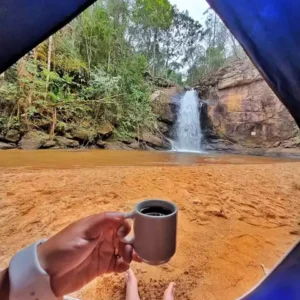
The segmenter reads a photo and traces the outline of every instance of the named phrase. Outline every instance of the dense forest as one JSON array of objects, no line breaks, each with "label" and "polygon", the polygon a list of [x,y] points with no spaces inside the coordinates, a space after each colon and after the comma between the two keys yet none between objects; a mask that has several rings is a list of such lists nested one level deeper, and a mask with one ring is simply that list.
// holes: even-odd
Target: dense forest
[{"label": "dense forest", "polygon": [[69,136],[73,132],[88,145],[94,142],[102,128],[111,128],[114,138],[138,138],[143,131],[155,131],[157,118],[152,109],[150,94],[160,87],[193,85],[203,76],[234,58],[239,59],[244,55],[240,47],[217,16],[209,9],[205,14],[203,24],[191,18],[187,11],[180,11],[167,0],[100,0],[76,19],[26,55],[7,71],[0,75],[0,139],[11,142],[18,142],[21,136],[30,131],[37,130],[46,134],[53,140],[57,136]]}]

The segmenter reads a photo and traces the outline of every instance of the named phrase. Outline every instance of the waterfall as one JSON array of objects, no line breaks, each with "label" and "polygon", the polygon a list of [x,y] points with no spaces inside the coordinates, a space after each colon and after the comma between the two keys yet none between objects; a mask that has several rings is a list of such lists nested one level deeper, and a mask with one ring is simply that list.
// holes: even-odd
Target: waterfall
[{"label": "waterfall", "polygon": [[200,121],[200,113],[201,105],[199,108],[200,102],[196,90],[192,90],[185,93],[180,100],[180,107],[178,113],[177,121],[175,125],[176,135],[176,139],[173,144],[175,150],[185,152],[201,152],[201,145],[202,135]]}]

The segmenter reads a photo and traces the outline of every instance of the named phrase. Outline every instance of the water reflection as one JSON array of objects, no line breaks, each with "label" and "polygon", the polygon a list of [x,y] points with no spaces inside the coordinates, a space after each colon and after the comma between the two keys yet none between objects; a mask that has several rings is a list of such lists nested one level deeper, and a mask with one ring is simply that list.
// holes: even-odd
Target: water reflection
[{"label": "water reflection", "polygon": [[10,151],[4,151],[0,152],[0,167],[20,167],[43,168],[72,168],[89,167],[112,166],[170,166],[192,166],[206,164],[253,164],[268,163],[285,162],[292,161],[289,159],[232,155],[207,154],[168,152],[126,151],[104,150],[47,150],[31,151],[14,150]]}]

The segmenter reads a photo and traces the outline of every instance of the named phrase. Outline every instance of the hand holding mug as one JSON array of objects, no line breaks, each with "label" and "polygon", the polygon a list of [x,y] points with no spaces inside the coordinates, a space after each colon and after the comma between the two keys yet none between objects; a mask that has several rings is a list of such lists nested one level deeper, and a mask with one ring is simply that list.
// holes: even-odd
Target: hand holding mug
[{"label": "hand holding mug", "polygon": [[[158,265],[169,261],[175,253],[176,247],[176,231],[178,210],[176,205],[166,201],[158,200],[147,200],[136,205],[134,212],[126,215],[121,213],[109,213],[94,215],[78,221],[70,225],[47,241],[37,246],[35,254],[41,267],[48,274],[52,291],[57,298],[79,289],[100,275],[113,272],[123,272],[128,270],[132,259],[139,261],[142,260],[153,265]],[[10,289],[7,269],[0,274],[0,293],[3,299],[8,299]],[[134,238],[129,244],[125,238],[130,231],[130,225],[125,219],[134,218]],[[21,251],[23,254],[31,248],[29,247]]]},{"label": "hand holding mug", "polygon": [[106,273],[127,271],[133,258],[136,258],[132,246],[122,242],[122,240],[130,231],[130,224],[126,222],[124,214],[120,213],[106,213],[91,216],[73,223],[63,230],[38,247],[38,253],[40,264],[50,277],[52,291],[58,298],[79,289],[95,278]]}]

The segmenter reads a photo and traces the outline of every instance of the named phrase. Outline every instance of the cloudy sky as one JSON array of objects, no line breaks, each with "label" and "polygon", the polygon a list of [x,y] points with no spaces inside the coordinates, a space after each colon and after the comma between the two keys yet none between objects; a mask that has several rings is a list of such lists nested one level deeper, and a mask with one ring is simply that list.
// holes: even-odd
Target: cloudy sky
[{"label": "cloudy sky", "polygon": [[199,21],[202,22],[204,18],[203,19],[203,14],[207,9],[209,7],[206,1],[204,0],[170,0],[171,4],[176,4],[179,9],[182,10],[188,10],[190,15],[190,16]]}]

